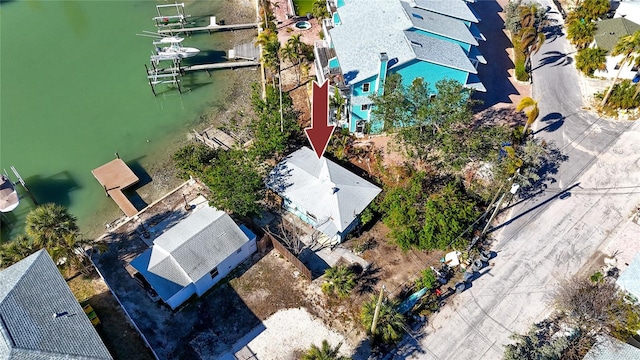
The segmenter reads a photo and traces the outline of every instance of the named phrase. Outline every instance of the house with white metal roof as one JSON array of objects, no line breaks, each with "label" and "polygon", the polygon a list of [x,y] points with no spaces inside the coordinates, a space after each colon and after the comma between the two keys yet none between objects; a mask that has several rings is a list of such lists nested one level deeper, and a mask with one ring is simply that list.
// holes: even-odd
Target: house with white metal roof
[{"label": "house with white metal roof", "polygon": [[359,215],[374,199],[381,192],[380,188],[333,162],[323,157],[319,160],[314,152],[307,147],[303,147],[286,157],[272,170],[267,178],[267,187],[283,198],[283,208],[294,214],[324,235],[322,242],[335,244],[344,240],[346,236],[359,222]]},{"label": "house with white metal roof", "polygon": [[10,360],[55,360],[68,359],[91,360],[106,360],[112,357],[91,322],[67,285],[53,261],[45,250],[41,250],[5,269],[0,271],[0,358]]},{"label": "house with white metal roof", "polygon": [[372,95],[381,95],[384,90],[384,83],[388,73],[397,73],[402,76],[404,85],[408,86],[417,78],[422,78],[429,84],[433,95],[437,95],[435,85],[439,80],[452,79],[478,91],[486,91],[477,74],[478,64],[487,62],[477,49],[479,40],[485,40],[475,24],[479,21],[465,0],[449,0],[445,2],[437,0],[329,0],[329,8],[332,12],[331,18],[322,22],[324,40],[316,43],[314,48],[317,80],[321,83],[328,79],[332,86],[337,86],[348,100],[349,117],[338,126],[348,127],[351,132],[362,132],[368,122],[373,133],[382,131],[382,122],[371,119]]},{"label": "house with white metal roof", "polygon": [[193,295],[201,296],[256,251],[256,236],[244,225],[238,226],[227,213],[208,206],[199,209],[169,229],[154,240],[151,247],[131,261],[130,265],[138,272],[133,276],[141,281],[146,289],[155,294],[174,310]]},{"label": "house with white metal roof", "polygon": [[588,351],[583,360],[635,360],[640,359],[640,349],[609,336],[598,336],[596,344]]}]

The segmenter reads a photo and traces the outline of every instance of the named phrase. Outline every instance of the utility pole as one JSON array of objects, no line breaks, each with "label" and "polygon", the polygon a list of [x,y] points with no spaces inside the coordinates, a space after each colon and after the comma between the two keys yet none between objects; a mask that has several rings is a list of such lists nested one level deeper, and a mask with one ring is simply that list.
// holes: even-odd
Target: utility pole
[{"label": "utility pole", "polygon": [[[482,232],[482,236],[486,233],[497,213],[501,207],[503,201],[506,196],[507,192],[505,192],[500,198],[492,214],[484,228]],[[510,179],[509,189],[512,194],[516,193],[519,187],[516,183],[516,185],[514,188],[514,183],[515,179],[519,174],[520,169],[518,168],[514,174]]]},{"label": "utility pole", "polygon": [[385,287],[386,286],[382,285],[379,296],[374,313],[374,315],[371,328],[371,342],[373,345],[375,337],[375,333],[381,305],[385,288]]}]

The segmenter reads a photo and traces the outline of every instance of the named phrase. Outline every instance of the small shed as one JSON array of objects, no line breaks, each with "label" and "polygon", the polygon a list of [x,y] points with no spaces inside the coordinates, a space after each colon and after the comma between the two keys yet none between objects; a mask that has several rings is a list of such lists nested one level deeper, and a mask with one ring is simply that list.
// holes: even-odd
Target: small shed
[{"label": "small shed", "polygon": [[227,213],[208,206],[196,211],[155,239],[152,247],[135,258],[130,264],[167,305],[175,309],[193,295],[201,296],[256,251],[256,236],[244,225],[238,226]]}]

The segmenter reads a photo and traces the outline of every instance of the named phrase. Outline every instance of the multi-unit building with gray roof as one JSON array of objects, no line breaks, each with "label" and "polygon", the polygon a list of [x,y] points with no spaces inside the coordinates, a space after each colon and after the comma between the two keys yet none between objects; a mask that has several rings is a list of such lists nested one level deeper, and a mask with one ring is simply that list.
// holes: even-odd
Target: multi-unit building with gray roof
[{"label": "multi-unit building with gray roof", "polygon": [[329,80],[332,86],[340,88],[348,100],[348,118],[338,125],[348,127],[351,132],[362,132],[368,122],[372,133],[382,131],[383,123],[371,118],[372,96],[382,94],[387,73],[397,73],[402,76],[404,85],[409,85],[418,77],[429,83],[433,95],[438,95],[434,85],[442,79],[451,79],[479,91],[486,91],[477,74],[478,64],[487,62],[477,49],[478,41],[484,39],[476,25],[479,20],[465,0],[328,0],[332,16],[322,23],[324,40],[315,44],[316,65],[316,75],[320,83]]},{"label": "multi-unit building with gray roof", "polygon": [[380,188],[333,162],[323,157],[319,161],[314,151],[305,146],[285,158],[271,171],[267,179],[267,187],[283,198],[283,207],[319,231],[322,235],[319,241],[333,244],[341,242],[352,229],[358,224],[360,214],[381,191]]},{"label": "multi-unit building with gray roof", "polygon": [[0,272],[0,358],[11,360],[66,360],[70,359],[85,360],[100,360],[113,359],[87,316],[67,285],[53,261],[45,250],[41,250]]},{"label": "multi-unit building with gray roof", "polygon": [[256,251],[256,236],[244,225],[238,226],[227,213],[208,206],[199,209],[169,229],[153,241],[152,247],[135,258],[130,264],[138,273],[133,276],[143,282],[148,291],[155,293],[166,304],[175,309],[193,295],[201,296]]}]

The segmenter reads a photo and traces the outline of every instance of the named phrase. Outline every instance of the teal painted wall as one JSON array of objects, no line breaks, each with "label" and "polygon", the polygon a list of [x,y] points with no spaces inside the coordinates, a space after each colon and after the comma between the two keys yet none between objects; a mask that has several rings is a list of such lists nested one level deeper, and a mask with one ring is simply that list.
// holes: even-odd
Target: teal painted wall
[{"label": "teal painted wall", "polygon": [[423,30],[412,28],[410,31],[423,35],[439,39],[458,44],[464,50],[467,55],[472,45],[467,43],[442,36],[429,32]]},{"label": "teal painted wall", "polygon": [[[353,84],[352,91],[352,95],[355,96],[367,96],[373,94],[375,89],[375,85],[377,78],[376,76],[372,76],[355,84]],[[364,84],[368,84],[367,83],[369,84],[369,88],[368,92],[364,92],[363,89]]]},{"label": "teal painted wall", "polygon": [[402,77],[404,86],[409,86],[415,78],[422,77],[428,83],[435,93],[434,85],[439,81],[446,78],[457,81],[463,84],[466,84],[468,73],[464,71],[450,68],[443,66],[423,61],[415,60],[402,66],[389,70],[395,73],[399,73]]}]

